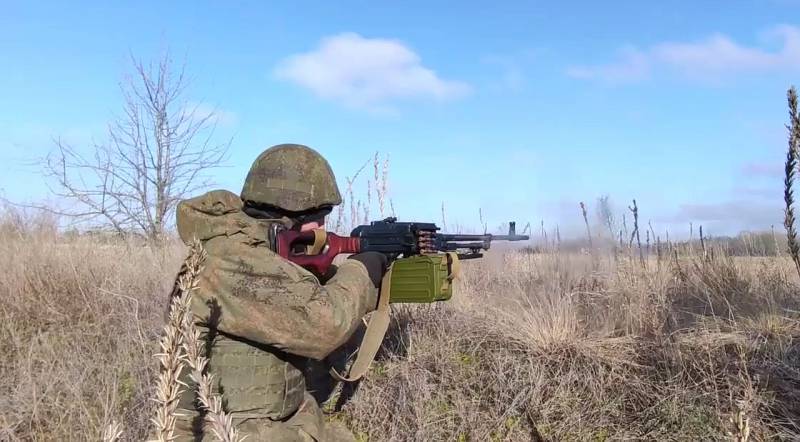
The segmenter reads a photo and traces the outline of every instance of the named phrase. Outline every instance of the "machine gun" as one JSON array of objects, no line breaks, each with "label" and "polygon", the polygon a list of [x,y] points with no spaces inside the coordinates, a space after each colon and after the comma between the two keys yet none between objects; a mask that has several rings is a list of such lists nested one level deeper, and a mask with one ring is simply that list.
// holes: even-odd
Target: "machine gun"
[{"label": "machine gun", "polygon": [[356,227],[347,238],[318,229],[304,232],[289,230],[280,231],[276,236],[273,249],[281,256],[319,275],[326,274],[335,257],[340,254],[351,254],[372,251],[385,254],[392,264],[391,302],[430,302],[448,299],[452,296],[451,281],[457,274],[459,260],[481,258],[493,241],[519,241],[528,240],[529,236],[515,234],[515,222],[510,222],[508,235],[476,234],[444,234],[434,223],[398,222],[394,216],[383,220]]},{"label": "machine gun", "polygon": [[516,235],[514,222],[510,222],[508,235],[491,235],[445,234],[433,223],[399,222],[393,217],[356,227],[347,238],[319,229],[303,232],[292,230],[282,230],[273,235],[272,249],[281,256],[319,275],[326,275],[336,255],[371,251],[385,254],[392,264],[384,276],[381,285],[377,308],[371,315],[355,360],[346,374],[331,368],[329,373],[337,380],[351,382],[358,380],[366,373],[380,346],[389,324],[390,303],[430,303],[451,299],[453,292],[453,282],[459,272],[460,260],[479,258],[489,249],[493,241],[520,241],[529,239],[528,235]]}]

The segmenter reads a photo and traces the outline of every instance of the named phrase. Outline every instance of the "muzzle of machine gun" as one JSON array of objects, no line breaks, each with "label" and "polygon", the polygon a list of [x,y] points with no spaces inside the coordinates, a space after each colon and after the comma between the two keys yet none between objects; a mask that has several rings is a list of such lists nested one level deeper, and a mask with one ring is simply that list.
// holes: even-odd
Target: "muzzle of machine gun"
[{"label": "muzzle of machine gun", "polygon": [[[441,234],[437,233],[433,235],[435,247],[438,251],[447,252],[457,252],[460,259],[473,259],[483,257],[482,251],[490,249],[492,241],[521,241],[530,239],[528,235],[520,235],[516,234],[516,223],[512,221],[509,225],[508,235],[476,234]],[[468,250],[470,252],[458,252]]]}]

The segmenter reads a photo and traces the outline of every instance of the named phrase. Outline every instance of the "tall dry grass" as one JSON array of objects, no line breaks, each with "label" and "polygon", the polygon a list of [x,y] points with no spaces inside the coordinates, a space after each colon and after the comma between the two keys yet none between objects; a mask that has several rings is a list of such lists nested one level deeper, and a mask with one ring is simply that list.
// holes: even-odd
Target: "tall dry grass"
[{"label": "tall dry grass", "polygon": [[[662,261],[650,256],[642,267],[638,253],[604,254],[493,252],[480,262],[468,262],[452,302],[422,306],[395,306],[391,334],[366,380],[331,400],[329,419],[345,421],[362,440],[704,440],[800,439],[800,299],[797,276],[790,258],[728,257],[723,250],[711,250],[705,258],[675,251]],[[0,440],[97,440],[116,422],[122,423],[122,440],[144,440],[149,430],[158,364],[154,358],[165,319],[168,295],[186,250],[176,243],[157,249],[122,240],[60,236],[43,221],[8,218],[0,224],[0,396]]]},{"label": "tall dry grass", "polygon": [[493,262],[474,263],[466,268],[457,299],[449,304],[396,309],[392,341],[352,402],[344,408],[346,421],[368,440],[732,440],[796,440],[800,435],[800,319],[797,283],[790,259],[732,259],[718,253],[709,259],[681,258],[678,266],[658,268],[654,259],[643,269],[636,255],[617,262],[577,255],[509,253]]},{"label": "tall dry grass", "polygon": [[53,220],[7,212],[0,220],[0,371],[0,440],[41,440],[76,441],[97,440],[113,421],[122,422],[126,440],[144,440],[149,424],[153,381],[158,367],[154,358],[166,308],[165,294],[170,289],[184,252],[178,244],[156,250],[133,242],[87,237],[68,238],[57,235]]}]

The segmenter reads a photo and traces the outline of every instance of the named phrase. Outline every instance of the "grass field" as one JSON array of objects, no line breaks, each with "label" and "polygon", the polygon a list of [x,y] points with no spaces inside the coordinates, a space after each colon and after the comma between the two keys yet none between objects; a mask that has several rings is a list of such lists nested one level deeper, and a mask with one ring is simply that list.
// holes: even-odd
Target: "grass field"
[{"label": "grass field", "polygon": [[[345,422],[361,440],[498,440],[797,440],[800,436],[800,296],[797,273],[788,257],[727,257],[720,249],[705,255],[699,250],[683,249],[676,255],[648,258],[643,267],[637,254],[496,251],[480,262],[468,262],[452,302],[419,306],[396,306],[390,335],[368,378],[356,387],[351,398],[328,418]],[[0,440],[97,440],[111,421],[121,421],[125,440],[143,440],[150,424],[157,341],[165,320],[166,296],[186,249],[177,243],[155,248],[125,241],[59,235],[45,222],[7,218],[0,230]]]}]

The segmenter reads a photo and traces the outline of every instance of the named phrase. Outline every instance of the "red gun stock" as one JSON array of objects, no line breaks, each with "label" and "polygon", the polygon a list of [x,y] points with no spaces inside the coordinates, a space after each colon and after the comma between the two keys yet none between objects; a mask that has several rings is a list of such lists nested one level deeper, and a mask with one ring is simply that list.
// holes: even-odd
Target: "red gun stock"
[{"label": "red gun stock", "polygon": [[[276,244],[278,254],[296,264],[320,275],[326,274],[335,257],[339,254],[350,254],[359,253],[361,249],[360,237],[344,237],[318,229],[302,232],[289,230],[278,232]],[[318,248],[317,253],[310,254],[306,253],[309,248]],[[297,246],[305,246],[301,253],[296,252]]]}]

